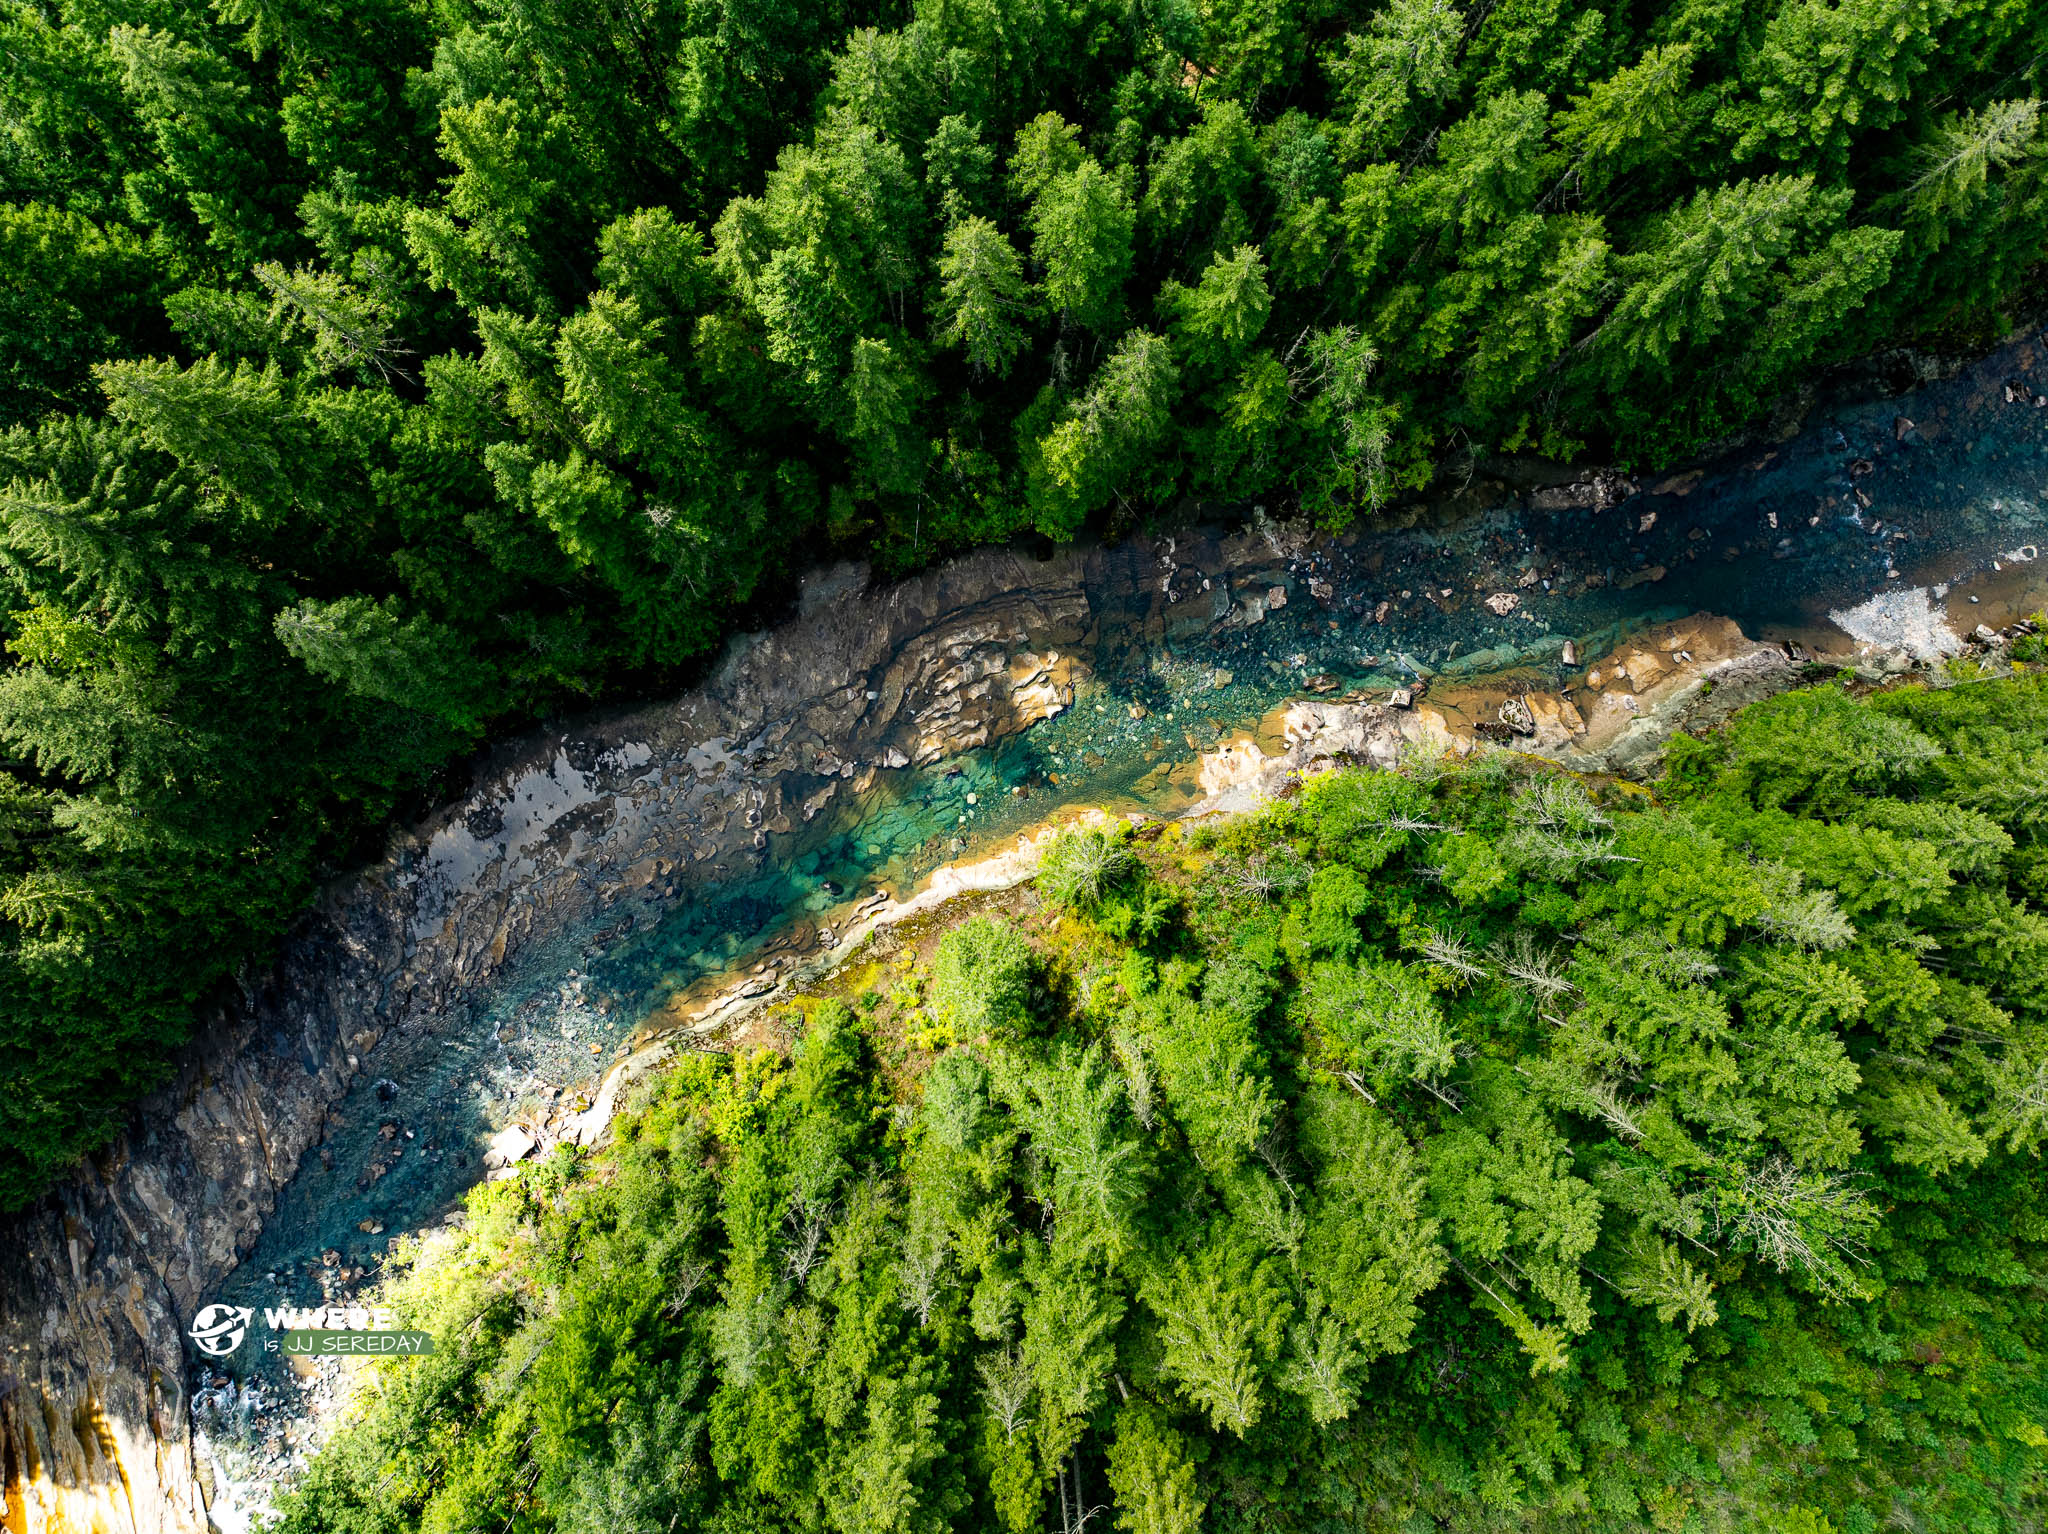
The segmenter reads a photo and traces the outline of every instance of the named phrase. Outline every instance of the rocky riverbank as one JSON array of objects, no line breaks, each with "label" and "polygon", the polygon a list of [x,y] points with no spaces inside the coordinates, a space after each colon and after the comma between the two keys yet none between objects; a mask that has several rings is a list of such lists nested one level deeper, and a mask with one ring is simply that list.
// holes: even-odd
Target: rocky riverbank
[{"label": "rocky riverbank", "polygon": [[[1390,767],[1411,751],[1462,754],[1499,746],[1556,761],[1574,771],[1640,777],[1653,772],[1672,734],[1715,726],[1739,708],[1801,683],[1815,666],[1843,668],[1868,682],[1897,677],[1926,667],[1928,659],[1900,646],[1843,639],[1825,648],[1752,640],[1728,619],[1703,614],[1647,628],[1570,672],[1565,680],[1511,673],[1454,685],[1292,699],[1209,752],[1171,763],[1161,775],[1179,781],[1190,802],[1175,812],[1181,818],[1238,813],[1286,793],[1305,777],[1350,764]],[[591,1110],[534,1124],[527,1154],[542,1154],[555,1139],[590,1144],[601,1134],[625,1088],[688,1036],[743,1037],[748,1020],[772,1011],[777,998],[830,972],[875,932],[924,915],[960,896],[1005,889],[1032,878],[1046,837],[1067,820],[1102,820],[1103,812],[1092,807],[1030,828],[992,856],[947,866],[903,899],[877,894],[838,930],[794,935],[748,976],[720,979],[680,993],[648,1020],[632,1057],[613,1068]]]}]

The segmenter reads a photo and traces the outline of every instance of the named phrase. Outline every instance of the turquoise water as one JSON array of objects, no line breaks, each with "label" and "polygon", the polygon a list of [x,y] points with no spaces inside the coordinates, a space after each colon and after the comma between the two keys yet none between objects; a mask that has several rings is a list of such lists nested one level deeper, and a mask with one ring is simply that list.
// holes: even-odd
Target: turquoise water
[{"label": "turquoise water", "polygon": [[[1183,802],[1157,769],[1190,759],[1327,674],[1345,688],[1524,667],[1558,681],[1567,637],[1592,659],[1630,630],[1702,609],[1735,617],[1751,634],[1821,628],[1829,612],[1891,587],[1970,580],[2014,548],[2048,534],[2048,411],[2004,402],[2002,382],[2024,377],[2033,393],[2048,392],[2048,369],[2040,349],[2010,349],[1956,379],[1897,399],[1835,412],[1792,441],[1706,466],[1684,495],[1644,493],[1605,511],[1506,504],[1447,528],[1376,533],[1271,562],[1249,589],[1287,589],[1288,602],[1251,627],[1210,631],[1197,600],[1181,634],[1145,640],[1107,614],[1089,683],[1072,709],[1000,745],[919,770],[889,773],[857,801],[844,793],[813,823],[771,841],[767,861],[747,878],[660,891],[653,924],[626,915],[526,952],[511,978],[433,1037],[385,1046],[375,1059],[384,1075],[351,1091],[322,1152],[310,1153],[259,1243],[220,1297],[245,1304],[314,1303],[373,1273],[390,1237],[434,1218],[480,1175],[481,1147],[497,1127],[551,1093],[587,1093],[643,1019],[704,977],[749,968],[776,939],[846,918],[850,905],[879,890],[904,895],[945,861],[977,855],[1066,804],[1142,805],[1169,813]],[[1480,600],[1500,590],[1518,594],[1518,611],[1498,618]],[[1309,580],[1328,581],[1328,603],[1311,599]]]}]

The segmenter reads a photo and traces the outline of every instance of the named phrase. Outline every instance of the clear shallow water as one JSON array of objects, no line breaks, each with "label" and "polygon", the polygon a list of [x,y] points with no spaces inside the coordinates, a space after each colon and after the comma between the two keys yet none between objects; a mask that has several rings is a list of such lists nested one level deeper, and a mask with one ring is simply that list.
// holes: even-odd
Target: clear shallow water
[{"label": "clear shallow water", "polygon": [[[1238,583],[1238,597],[1283,589],[1288,601],[1251,626],[1210,628],[1215,594],[1190,590],[1179,632],[1144,640],[1139,617],[1121,623],[1107,592],[1096,603],[1103,638],[1075,707],[1001,745],[922,769],[882,774],[866,796],[840,795],[816,821],[773,839],[758,871],[721,884],[669,884],[649,892],[659,918],[648,928],[621,904],[614,919],[528,950],[489,999],[449,1018],[437,1037],[388,1043],[343,1103],[325,1144],[309,1154],[259,1243],[219,1296],[244,1305],[315,1304],[372,1275],[391,1237],[433,1219],[480,1175],[484,1142],[514,1116],[594,1093],[600,1075],[644,1019],[706,976],[748,969],[779,941],[846,918],[851,904],[879,890],[905,894],[946,860],[975,856],[1068,803],[1175,811],[1186,795],[1161,769],[1212,748],[1326,674],[1346,688],[1528,668],[1555,682],[1567,636],[1591,660],[1630,630],[1703,609],[1732,616],[1756,636],[1823,630],[1829,613],[1885,590],[1981,578],[2010,551],[2048,536],[2048,411],[2004,401],[2007,378],[2048,393],[2048,352],[2011,348],[1953,381],[1829,415],[1792,442],[1750,452],[1684,479],[1649,479],[1640,494],[1607,510],[1512,502],[1445,528],[1376,533],[1273,561]],[[1506,590],[1519,596],[1516,612],[1497,617],[1481,599]],[[1329,581],[1329,606],[1312,599],[1309,581]]]}]

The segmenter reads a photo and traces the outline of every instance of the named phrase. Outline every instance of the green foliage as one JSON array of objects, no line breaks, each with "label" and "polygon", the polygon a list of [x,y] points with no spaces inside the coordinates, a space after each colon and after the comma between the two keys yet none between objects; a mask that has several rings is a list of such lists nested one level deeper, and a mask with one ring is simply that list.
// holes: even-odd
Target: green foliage
[{"label": "green foliage", "polygon": [[948,229],[938,270],[942,283],[938,312],[943,321],[936,337],[942,344],[960,347],[975,373],[1003,375],[1029,338],[1024,327],[1026,288],[1018,255],[1001,230],[986,218],[970,217]]},{"label": "green foliage", "polygon": [[1060,829],[1044,848],[1036,880],[1038,889],[1049,900],[1084,912],[1096,910],[1139,871],[1139,862],[1134,852],[1114,830],[1075,826]]},{"label": "green foliage", "polygon": [[1309,1015],[1333,1059],[1345,1070],[1362,1074],[1380,1090],[1390,1090],[1402,1082],[1433,1079],[1449,1072],[1455,1059],[1456,1039],[1420,971],[1407,965],[1369,962],[1359,966],[1324,965],[1315,969],[1307,993]]},{"label": "green foliage", "polygon": [[990,1112],[990,1077],[987,1068],[970,1052],[957,1049],[946,1052],[925,1075],[922,1115],[929,1133],[940,1143],[960,1153],[974,1149]]},{"label": "green foliage", "polygon": [[1115,1420],[1115,1438],[1108,1454],[1108,1474],[1117,1502],[1117,1526],[1130,1534],[1198,1534],[1206,1502],[1196,1495],[1196,1469],[1186,1437],[1173,1427],[1165,1414],[1149,1403],[1139,1402],[1122,1407]]},{"label": "green foliage", "polygon": [[1228,1172],[1252,1158],[1276,1113],[1265,1055],[1251,1018],[1242,1010],[1167,1000],[1150,1016],[1152,1046],[1170,1107],[1207,1164]]},{"label": "green foliage", "polygon": [[1240,245],[1229,258],[1219,253],[1192,289],[1170,284],[1160,292],[1159,308],[1174,317],[1176,330],[1194,366],[1221,373],[1242,357],[1264,328],[1272,306],[1259,249]]},{"label": "green foliage", "polygon": [[1678,816],[1633,820],[1617,839],[1620,853],[1631,860],[1619,880],[1589,898],[1614,910],[1634,913],[1636,919],[1661,931],[1669,942],[1719,946],[1731,932],[1765,913],[1769,895],[1751,867],[1710,831]]},{"label": "green foliage", "polygon": [[[1317,1176],[1303,1243],[1303,1260],[1317,1290],[1309,1308],[1324,1307],[1360,1363],[1406,1348],[1418,1316],[1417,1301],[1439,1281],[1445,1266],[1438,1222],[1424,1213],[1425,1188],[1415,1150],[1385,1114],[1325,1079],[1314,1084],[1302,1101],[1302,1146]],[[1331,1370],[1317,1385],[1331,1389],[1348,1406],[1350,1391],[1343,1371]]]},{"label": "green foliage", "polygon": [[1028,1027],[1032,950],[1012,925],[992,917],[980,917],[951,928],[941,940],[933,960],[930,991],[933,1009],[964,1038],[1012,1036]]},{"label": "green foliage", "polygon": [[1146,1303],[1158,1322],[1161,1352],[1160,1371],[1192,1405],[1206,1413],[1211,1427],[1244,1437],[1259,1420],[1264,1406],[1262,1384],[1279,1350],[1287,1317],[1282,1292],[1269,1263],[1254,1245],[1238,1238],[1234,1228],[1213,1231],[1192,1257],[1183,1256],[1145,1288]]},{"label": "green foliage", "polygon": [[1049,306],[1074,323],[1091,330],[1112,330],[1123,313],[1122,292],[1131,267],[1135,212],[1122,188],[1094,159],[1085,157],[1074,169],[1046,180],[1031,196],[1029,223],[1033,231],[1032,255],[1044,269],[1043,292]]},{"label": "green foliage", "polygon": [[[1151,491],[1140,488],[1138,477],[1153,452],[1169,439],[1180,376],[1168,340],[1149,332],[1135,329],[1125,335],[1086,390],[1057,413],[1050,431],[1023,446],[1028,469],[1026,497],[1037,530],[1055,538],[1070,539],[1090,516],[1116,502],[1121,505],[1152,498]],[[1020,431],[1030,424],[1030,415],[1020,418]]]}]

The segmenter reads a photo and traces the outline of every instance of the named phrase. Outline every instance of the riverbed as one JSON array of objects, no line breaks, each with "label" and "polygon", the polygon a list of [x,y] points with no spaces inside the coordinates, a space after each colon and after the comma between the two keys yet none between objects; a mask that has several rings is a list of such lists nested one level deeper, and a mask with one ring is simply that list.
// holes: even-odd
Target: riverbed
[{"label": "riverbed", "polygon": [[[1434,699],[1503,678],[1567,693],[1586,684],[1586,666],[1636,631],[1699,611],[1730,616],[1751,636],[1847,657],[1860,645],[1903,646],[1933,661],[1973,632],[2048,601],[2037,556],[2048,537],[2048,387],[2048,345],[2030,336],[1960,374],[1893,398],[1835,408],[1787,442],[1754,446],[1676,475],[1542,474],[1470,485],[1457,517],[1333,538],[1266,518],[1189,530],[1143,545],[1159,584],[1141,612],[1124,588],[1093,590],[1081,648],[1028,656],[1059,697],[1046,718],[986,744],[903,765],[822,762],[799,819],[762,831],[744,864],[654,870],[619,903],[572,930],[538,935],[443,1027],[392,1039],[367,1062],[218,1299],[255,1307],[329,1303],[368,1285],[399,1236],[435,1225],[481,1175],[493,1137],[522,1124],[540,1141],[596,1102],[605,1072],[652,1022],[682,1018],[711,989],[769,989],[800,953],[828,948],[868,911],[923,888],[940,868],[985,856],[1029,827],[1082,805],[1159,815],[1183,814],[1202,792],[1188,764],[1230,742],[1252,739],[1280,703],[1310,696],[1384,697],[1421,687]],[[214,1447],[217,1520],[230,1529],[303,1455],[314,1435],[305,1403],[328,1387],[246,1347],[234,1366],[195,1365],[195,1396]],[[521,826],[559,827],[582,815],[659,813],[658,801],[599,793],[600,774],[565,759],[510,795],[492,846],[499,857]],[[470,852],[459,835],[441,837],[430,875],[458,893]],[[603,772],[628,779],[638,765],[622,747]]]}]

